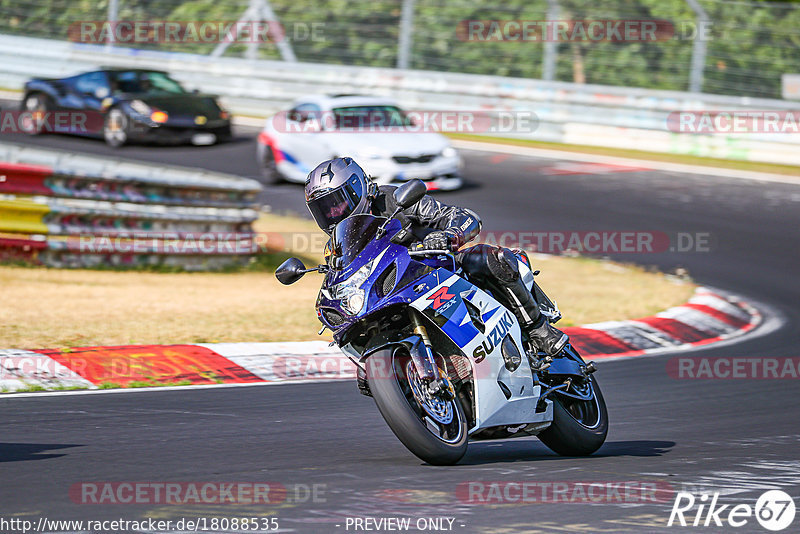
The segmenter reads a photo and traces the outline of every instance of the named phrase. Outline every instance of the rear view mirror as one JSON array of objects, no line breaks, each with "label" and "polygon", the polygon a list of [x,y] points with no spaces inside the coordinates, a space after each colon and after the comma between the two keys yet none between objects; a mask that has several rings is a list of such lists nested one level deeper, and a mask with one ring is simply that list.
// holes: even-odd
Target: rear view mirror
[{"label": "rear view mirror", "polygon": [[274,273],[279,282],[286,286],[294,283],[300,279],[308,271],[302,261],[296,258],[292,257],[283,262]]},{"label": "rear view mirror", "polygon": [[427,187],[420,179],[415,179],[407,182],[398,187],[394,192],[394,199],[398,206],[404,209],[411,207],[424,197],[427,192]]}]

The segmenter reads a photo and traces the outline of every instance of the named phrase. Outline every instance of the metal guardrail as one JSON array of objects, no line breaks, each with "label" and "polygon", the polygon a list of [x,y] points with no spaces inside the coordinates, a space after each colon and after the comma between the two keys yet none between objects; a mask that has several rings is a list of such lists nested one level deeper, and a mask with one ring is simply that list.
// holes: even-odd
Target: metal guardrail
[{"label": "metal guardrail", "polygon": [[218,94],[235,114],[266,116],[285,107],[299,95],[317,93],[367,93],[393,97],[407,108],[423,110],[470,111],[534,111],[539,119],[538,127],[530,131],[474,132],[506,137],[713,157],[736,160],[800,164],[800,135],[783,133],[694,134],[673,132],[667,127],[670,113],[681,110],[707,111],[796,110],[797,102],[777,100],[579,84],[506,77],[321,64],[254,60],[120,48],[2,35],[0,41],[0,86],[19,89],[30,76],[56,77],[69,75],[101,65],[166,69],[187,86]]},{"label": "metal guardrail", "polygon": [[144,265],[170,265],[192,270],[214,269],[247,262],[260,247],[251,224],[258,216],[256,196],[262,187],[252,179],[188,169],[152,166],[0,143],[0,256],[32,259],[51,266]]}]

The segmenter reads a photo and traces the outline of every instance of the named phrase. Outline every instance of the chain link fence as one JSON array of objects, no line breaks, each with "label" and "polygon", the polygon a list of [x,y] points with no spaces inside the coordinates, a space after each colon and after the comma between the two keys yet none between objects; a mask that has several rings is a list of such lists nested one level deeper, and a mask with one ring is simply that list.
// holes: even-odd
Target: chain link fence
[{"label": "chain link fence", "polygon": [[[486,0],[143,0],[0,0],[0,33],[93,43],[102,42],[116,46],[207,54],[363,66],[394,67],[542,79],[570,82],[773,98],[781,98],[781,75],[800,73],[800,3],[708,0]],[[103,21],[126,22],[148,22],[151,28],[135,38],[103,30]],[[249,39],[241,32],[231,41],[231,23],[257,20],[269,22],[261,39]],[[638,21],[638,34],[615,36],[608,24]],[[167,39],[152,28],[170,21],[182,26],[177,38]],[[655,24],[655,39],[643,38],[642,23]],[[185,36],[187,26],[197,30],[206,23],[201,35]],[[603,35],[597,39],[592,29],[602,28]]]}]

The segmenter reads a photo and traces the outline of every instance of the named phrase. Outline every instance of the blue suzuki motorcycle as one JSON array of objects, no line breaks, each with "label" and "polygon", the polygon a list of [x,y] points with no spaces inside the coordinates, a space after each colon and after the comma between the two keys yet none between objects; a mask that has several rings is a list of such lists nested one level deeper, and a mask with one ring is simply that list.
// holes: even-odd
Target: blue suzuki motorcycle
[{"label": "blue suzuki motorcycle", "polygon": [[[405,183],[393,193],[399,210],[389,218],[355,214],[339,223],[333,232],[327,264],[308,269],[297,258],[290,258],[275,271],[279,282],[289,285],[313,270],[326,275],[315,306],[321,323],[333,332],[334,341],[356,365],[360,393],[373,397],[382,416],[396,436],[414,454],[430,464],[445,465],[457,463],[466,452],[468,441],[537,435],[555,453],[572,456],[593,454],[604,442],[608,428],[607,408],[594,375],[594,362],[586,363],[570,344],[555,358],[525,351],[526,340],[515,315],[487,290],[465,279],[449,250],[421,250],[419,243],[408,247],[409,233],[396,218],[400,211],[419,201],[426,192],[425,184],[417,180]],[[528,288],[534,292],[544,314],[554,323],[562,315],[535,282],[526,253],[517,251],[520,272]]]}]

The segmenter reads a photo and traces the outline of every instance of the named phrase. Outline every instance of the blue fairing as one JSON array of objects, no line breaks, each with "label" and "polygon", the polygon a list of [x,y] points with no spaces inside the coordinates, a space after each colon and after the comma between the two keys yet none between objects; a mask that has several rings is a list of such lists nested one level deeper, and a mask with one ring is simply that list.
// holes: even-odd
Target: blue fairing
[{"label": "blue fairing", "polygon": [[[445,277],[452,276],[455,265],[453,258],[446,256],[438,257],[412,258],[408,253],[408,247],[390,242],[390,238],[402,229],[398,220],[391,220],[388,225],[386,234],[379,239],[372,239],[350,264],[337,271],[331,271],[326,278],[316,306],[338,311],[344,321],[339,325],[331,325],[322,314],[319,319],[334,331],[334,338],[338,341],[351,326],[365,317],[385,308],[398,304],[408,304],[420,296],[413,289],[434,270],[440,269]],[[360,313],[352,315],[343,307],[338,299],[328,297],[324,294],[326,290],[346,281],[362,268],[374,260],[378,260],[372,265],[371,273],[360,287],[366,291],[366,303]],[[397,267],[396,284],[388,296],[382,295],[382,284],[376,283],[393,264]]]}]

